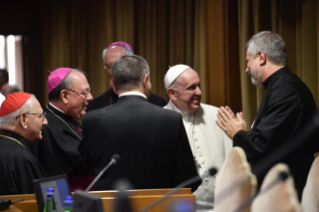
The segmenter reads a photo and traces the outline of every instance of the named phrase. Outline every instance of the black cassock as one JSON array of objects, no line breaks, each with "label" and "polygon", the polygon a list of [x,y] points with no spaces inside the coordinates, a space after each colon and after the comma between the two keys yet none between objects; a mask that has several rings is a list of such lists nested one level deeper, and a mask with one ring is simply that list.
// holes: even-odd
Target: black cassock
[{"label": "black cassock", "polygon": [[32,151],[39,161],[49,176],[65,173],[69,175],[82,175],[87,173],[82,163],[80,154],[77,149],[82,139],[81,136],[81,127],[72,117],[62,113],[54,108],[50,104],[45,108],[46,116],[48,121],[48,125],[43,127],[42,134],[44,138],[32,147]]},{"label": "black cassock", "polygon": [[[284,67],[267,78],[263,84],[266,90],[257,114],[251,131],[238,131],[233,138],[234,146],[239,146],[243,148],[246,154],[248,159],[253,167],[257,164],[259,160],[283,144],[299,132],[301,128],[310,121],[317,111],[315,102],[310,90],[288,67]],[[316,132],[295,151],[288,156],[280,161],[288,165],[291,172],[294,178],[295,185],[300,198],[306,182],[307,176],[314,158],[314,153],[318,151],[318,141]],[[258,183],[260,187],[265,174],[258,176]]]},{"label": "black cassock", "polygon": [[47,176],[44,170],[38,161],[30,151],[30,144],[26,139],[15,133],[3,130],[1,134],[0,141],[0,195],[27,194],[34,193],[33,184],[33,180]]}]

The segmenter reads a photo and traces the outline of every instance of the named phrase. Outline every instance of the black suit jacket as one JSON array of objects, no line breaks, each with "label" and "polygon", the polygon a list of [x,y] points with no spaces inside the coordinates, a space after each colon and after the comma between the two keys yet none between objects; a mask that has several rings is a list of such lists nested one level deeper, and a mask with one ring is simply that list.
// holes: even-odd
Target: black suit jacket
[{"label": "black suit jacket", "polygon": [[[121,155],[121,161],[115,165],[106,173],[102,177],[95,185],[96,190],[106,190],[111,189],[115,181],[122,178],[128,179],[133,185],[133,189],[171,188],[192,177],[197,176],[197,172],[185,130],[182,121],[181,115],[173,111],[166,110],[149,103],[143,97],[137,96],[122,96],[114,107],[114,105],[95,110],[83,116],[83,127],[84,137],[82,142],[79,147],[79,150],[84,162],[91,173],[96,176],[109,162],[111,158],[115,153]],[[195,190],[201,182],[188,186]]]},{"label": "black suit jacket", "polygon": [[[106,106],[111,105],[116,103],[118,99],[118,95],[114,92],[112,88],[109,88],[109,89],[95,97],[94,98],[92,101],[90,101],[87,107],[87,112],[101,108]],[[166,105],[166,101],[161,97],[155,94],[151,93],[148,99],[148,101],[151,103],[158,106],[163,107]]]}]

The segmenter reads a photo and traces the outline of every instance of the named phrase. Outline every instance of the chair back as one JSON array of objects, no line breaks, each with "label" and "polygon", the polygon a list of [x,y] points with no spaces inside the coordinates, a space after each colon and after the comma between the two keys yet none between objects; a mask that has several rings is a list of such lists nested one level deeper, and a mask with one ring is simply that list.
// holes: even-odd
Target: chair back
[{"label": "chair back", "polygon": [[[293,177],[289,175],[286,180],[278,182],[274,184],[274,183],[278,177],[279,173],[284,171],[289,174],[289,169],[287,165],[282,163],[279,163],[272,167],[265,177],[260,190],[259,194],[253,202],[251,210],[253,212],[270,212],[268,211],[277,212],[302,212],[301,208],[294,185]],[[272,186],[268,185],[272,184]]]},{"label": "chair back", "polygon": [[[251,169],[244,152],[242,148],[238,147],[234,147],[228,154],[221,168],[216,177],[215,198],[215,203],[214,212],[230,212],[236,210],[243,202],[256,193],[257,187],[257,180],[255,176],[251,173]],[[250,212],[250,205],[242,211]]]},{"label": "chair back", "polygon": [[303,210],[309,212],[318,212],[319,210],[319,157],[316,157],[315,161],[313,163],[309,172],[305,188],[304,188],[301,202]]}]

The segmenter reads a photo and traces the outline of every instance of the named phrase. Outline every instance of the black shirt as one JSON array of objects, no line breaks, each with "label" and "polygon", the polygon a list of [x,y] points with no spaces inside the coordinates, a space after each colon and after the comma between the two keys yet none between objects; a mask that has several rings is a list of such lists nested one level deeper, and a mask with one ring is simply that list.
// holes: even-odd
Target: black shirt
[{"label": "black shirt", "polygon": [[[267,78],[263,84],[267,90],[263,98],[257,114],[251,131],[240,131],[235,134],[233,140],[235,146],[239,146],[243,148],[253,168],[258,161],[266,155],[271,153],[275,149],[283,144],[299,132],[302,127],[309,122],[317,111],[315,102],[310,90],[288,67],[284,67]],[[318,151],[318,141],[314,135],[309,140],[304,142],[297,150],[291,153],[288,157],[284,158],[280,161],[288,165],[294,178],[295,184],[299,194],[299,198],[301,198],[301,194],[306,181],[309,170],[314,159],[314,153]],[[260,186],[265,174],[258,176],[258,183]]]}]

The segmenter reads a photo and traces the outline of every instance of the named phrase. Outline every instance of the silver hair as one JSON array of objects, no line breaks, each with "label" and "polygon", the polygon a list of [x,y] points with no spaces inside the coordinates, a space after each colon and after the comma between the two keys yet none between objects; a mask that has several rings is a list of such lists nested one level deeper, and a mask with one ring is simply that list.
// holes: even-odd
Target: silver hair
[{"label": "silver hair", "polygon": [[120,46],[118,47],[123,47],[125,49],[126,55],[134,55],[134,54],[130,48],[124,45],[115,45],[108,48],[105,48],[102,53],[102,58],[105,63],[104,59],[105,61],[105,56],[108,50],[112,48],[116,47]]},{"label": "silver hair", "polygon": [[114,84],[117,89],[121,91],[128,91],[139,86],[142,81],[145,74],[150,74],[149,67],[147,61],[143,58],[139,56],[135,55],[126,55],[121,57],[115,61],[112,67],[112,73]]},{"label": "silver hair", "polygon": [[246,50],[248,50],[248,54],[256,58],[257,56],[258,51],[262,51],[268,59],[271,62],[276,65],[281,65],[286,66],[288,65],[288,61],[285,44],[284,40],[277,34],[273,32],[269,31],[264,31],[258,33],[250,38],[250,39],[246,44]]},{"label": "silver hair", "polygon": [[[31,97],[20,107],[20,108],[8,114],[1,117],[0,118],[0,129],[3,125],[7,125],[11,126],[15,125],[15,123],[20,119],[16,119],[16,117],[20,115],[23,112],[28,112],[33,106],[32,102],[31,101]],[[31,96],[36,97],[33,94],[32,93]]]}]

